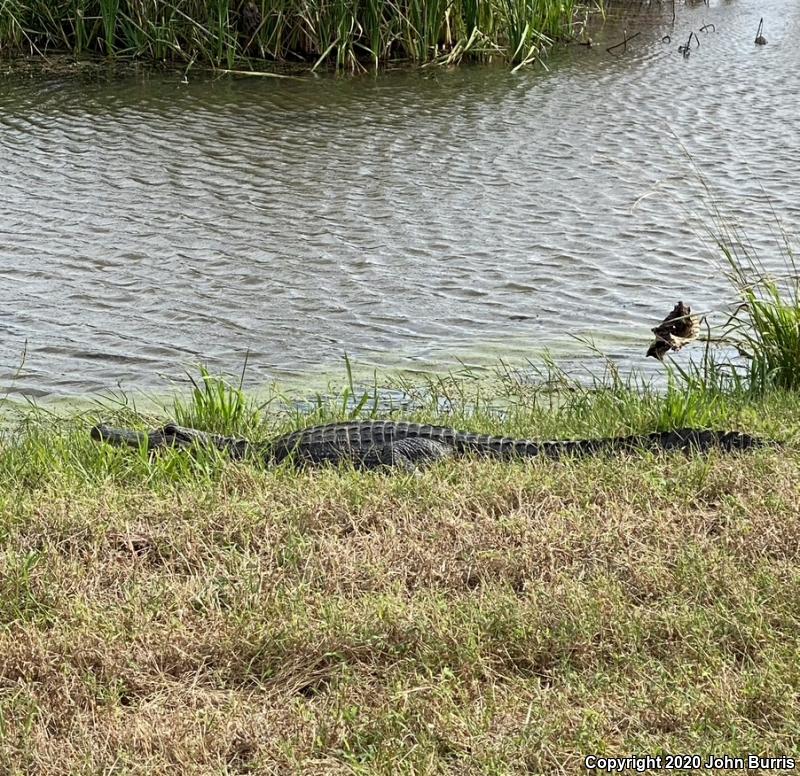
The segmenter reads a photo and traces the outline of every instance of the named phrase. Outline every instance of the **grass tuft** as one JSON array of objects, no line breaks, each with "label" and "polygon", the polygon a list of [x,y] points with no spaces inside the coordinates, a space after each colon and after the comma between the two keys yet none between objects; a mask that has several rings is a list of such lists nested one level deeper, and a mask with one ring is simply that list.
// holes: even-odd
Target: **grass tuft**
[{"label": "grass tuft", "polygon": [[212,375],[205,366],[201,366],[199,380],[189,375],[192,387],[191,396],[188,402],[179,396],[174,398],[170,414],[178,424],[203,430],[210,430],[230,436],[235,436],[243,430],[252,429],[260,424],[261,416],[261,408],[245,396],[242,387],[246,367],[245,363],[238,386],[233,385],[224,378]]},{"label": "grass tuft", "polygon": [[793,391],[800,389],[800,298],[798,294],[798,276],[793,265],[784,283],[765,274],[753,281],[740,270],[736,274],[742,304],[728,326],[728,334],[735,342],[740,353],[747,361],[747,379],[752,390],[765,391],[774,388]]}]

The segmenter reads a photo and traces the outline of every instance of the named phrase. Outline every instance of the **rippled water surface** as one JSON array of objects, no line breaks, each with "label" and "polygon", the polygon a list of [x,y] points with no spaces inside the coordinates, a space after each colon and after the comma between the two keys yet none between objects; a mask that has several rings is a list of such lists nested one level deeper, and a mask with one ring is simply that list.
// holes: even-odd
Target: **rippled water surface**
[{"label": "rippled water surface", "polygon": [[[40,396],[78,396],[116,386],[154,391],[200,360],[216,371],[238,372],[249,350],[248,380],[255,384],[338,371],[345,351],[359,364],[394,370],[495,363],[499,356],[518,364],[545,348],[575,359],[575,335],[590,335],[623,366],[641,365],[650,329],[679,298],[704,311],[722,311],[731,297],[717,254],[698,230],[709,202],[685,153],[711,184],[722,213],[746,227],[767,263],[782,262],[773,240],[777,221],[796,233],[800,208],[800,7],[796,0],[724,1],[677,7],[677,24],[670,26],[671,8],[626,3],[625,21],[611,17],[590,48],[574,45],[551,53],[547,66],[513,74],[499,67],[399,72],[359,78],[203,80],[163,74],[100,82],[43,78],[0,80],[0,389]],[[706,22],[717,26],[685,60],[675,48]],[[624,52],[604,50],[621,39],[623,28],[640,34]],[[753,46],[755,30],[763,14],[768,46]]]}]

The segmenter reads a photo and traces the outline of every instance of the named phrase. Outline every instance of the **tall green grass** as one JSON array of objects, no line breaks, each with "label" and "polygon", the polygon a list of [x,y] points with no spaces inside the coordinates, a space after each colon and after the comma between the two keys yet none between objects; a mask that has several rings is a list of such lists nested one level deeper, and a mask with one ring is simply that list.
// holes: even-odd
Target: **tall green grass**
[{"label": "tall green grass", "polygon": [[765,270],[762,263],[748,254],[740,258],[726,246],[722,247],[731,268],[730,275],[739,296],[739,306],[726,325],[725,336],[738,350],[745,361],[743,377],[751,391],[762,392],[772,389],[800,391],[800,281],[790,248],[784,255],[784,272],[770,273]]},{"label": "tall green grass", "polygon": [[[330,0],[262,0],[248,3],[237,0],[158,0],[0,0],[0,52],[44,55],[53,52],[136,58],[155,61],[196,62],[227,69],[255,60],[335,66],[338,70],[359,71],[399,58],[417,63],[501,60],[519,64],[533,60],[544,45],[571,33],[579,0]],[[244,18],[261,18],[254,30]]]},{"label": "tall green grass", "polygon": [[212,375],[205,366],[200,366],[199,378],[189,377],[192,389],[188,399],[178,396],[173,400],[170,415],[181,425],[202,429],[211,429],[222,434],[234,436],[258,426],[261,420],[261,408],[255,401],[248,398],[242,389],[244,370],[237,386],[222,377]]}]

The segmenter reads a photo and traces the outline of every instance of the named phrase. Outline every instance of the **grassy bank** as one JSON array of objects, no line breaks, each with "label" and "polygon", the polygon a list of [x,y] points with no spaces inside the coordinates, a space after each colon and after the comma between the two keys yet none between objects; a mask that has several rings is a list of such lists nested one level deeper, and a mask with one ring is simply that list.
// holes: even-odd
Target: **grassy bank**
[{"label": "grassy bank", "polygon": [[471,0],[420,2],[416,0],[352,2],[345,0],[310,2],[237,1],[232,0],[155,2],[136,0],[62,0],[58,2],[38,2],[30,0],[4,0],[0,5],[0,53],[44,56],[56,52],[69,52],[78,56],[131,57],[151,62],[194,63],[222,68],[248,67],[256,60],[317,66],[323,62],[348,71],[376,68],[394,59],[416,63],[502,60],[517,64],[534,60],[544,45],[571,34],[578,7],[576,0]]},{"label": "grassy bank", "polygon": [[[740,455],[649,455],[519,463],[447,461],[417,476],[333,470],[302,472],[231,463],[213,455],[166,454],[158,458],[90,443],[86,429],[97,419],[147,426],[155,420],[111,406],[66,419],[27,409],[3,438],[0,471],[0,771],[11,774],[181,773],[582,773],[582,753],[789,753],[797,749],[800,633],[800,512],[797,488],[800,458],[792,441],[800,430],[800,399],[788,391],[722,392],[673,385],[666,393],[612,381],[593,391],[561,379],[558,394],[503,378],[497,386],[437,377],[419,392],[419,409],[403,416],[531,437],[594,436],[690,424],[733,427],[788,441],[787,448]],[[164,413],[195,425],[262,438],[303,422],[291,409],[262,411],[212,380]],[[318,406],[314,420],[342,419],[353,405],[350,389]],[[453,412],[439,414],[444,399]]]}]

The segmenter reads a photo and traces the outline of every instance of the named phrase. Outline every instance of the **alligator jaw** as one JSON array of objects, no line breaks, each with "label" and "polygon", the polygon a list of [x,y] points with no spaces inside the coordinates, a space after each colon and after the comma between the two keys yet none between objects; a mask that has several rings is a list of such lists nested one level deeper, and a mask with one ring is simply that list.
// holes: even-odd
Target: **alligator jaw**
[{"label": "alligator jaw", "polygon": [[245,440],[212,434],[169,423],[162,427],[149,432],[143,432],[112,427],[102,424],[94,426],[90,433],[93,440],[119,446],[127,446],[152,450],[163,448],[189,448],[196,446],[214,448],[230,454],[234,459],[244,458],[250,444]]},{"label": "alligator jaw", "polygon": [[139,432],[132,430],[115,428],[102,424],[94,426],[91,430],[91,438],[98,442],[103,441],[113,445],[124,446],[130,446],[135,448],[139,448],[143,446],[147,447],[150,442],[150,435],[145,432]]},{"label": "alligator jaw", "polygon": [[116,428],[102,424],[93,427],[90,433],[93,440],[100,442],[105,442],[117,446],[127,446],[139,449],[143,448],[152,450],[158,448],[173,446],[189,446],[182,440],[172,438],[166,428],[159,428],[149,432],[143,432],[127,429]]}]

